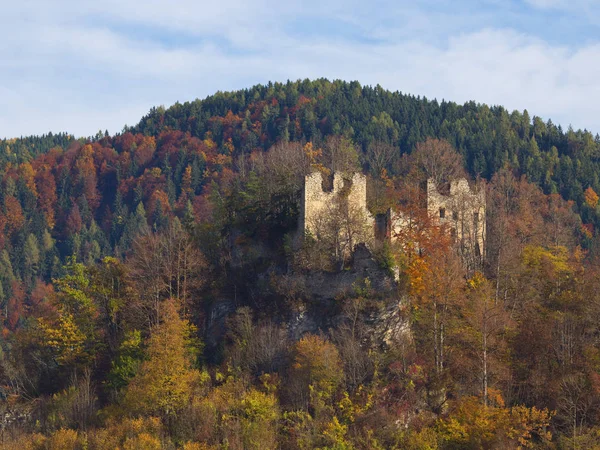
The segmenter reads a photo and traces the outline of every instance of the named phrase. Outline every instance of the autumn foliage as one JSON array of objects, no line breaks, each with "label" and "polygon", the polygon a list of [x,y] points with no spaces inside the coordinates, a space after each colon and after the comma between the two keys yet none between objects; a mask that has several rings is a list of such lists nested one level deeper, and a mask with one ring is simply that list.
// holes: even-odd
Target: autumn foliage
[{"label": "autumn foliage", "polygon": [[[600,446],[600,313],[598,140],[587,132],[565,130],[530,114],[482,105],[431,101],[351,83],[308,80],[263,86],[151,111],[137,124],[112,137],[105,132],[82,140],[63,134],[0,141],[0,417],[0,448],[61,449],[321,449],[596,448]],[[305,174],[321,171],[325,186],[331,173],[361,171],[368,174],[368,207],[372,215],[403,221],[356,258],[353,248],[341,253],[339,243],[298,238],[299,203]],[[423,181],[432,177],[439,187],[463,175],[486,192],[486,244],[478,264],[467,264],[450,227],[426,213]],[[333,208],[323,225],[335,230],[364,226],[347,208]]]}]

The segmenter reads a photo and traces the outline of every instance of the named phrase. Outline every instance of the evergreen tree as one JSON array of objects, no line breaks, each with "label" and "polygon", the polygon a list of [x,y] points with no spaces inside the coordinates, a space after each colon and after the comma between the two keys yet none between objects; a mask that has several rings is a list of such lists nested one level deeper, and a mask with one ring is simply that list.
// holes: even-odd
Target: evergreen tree
[{"label": "evergreen tree", "polygon": [[123,203],[123,199],[121,194],[118,189],[116,194],[113,208],[113,212],[111,224],[111,242],[115,243],[119,241],[121,237],[126,220],[127,216],[127,211],[126,207]]},{"label": "evergreen tree", "polygon": [[0,254],[0,278],[4,280],[8,284],[14,281],[16,278],[13,271],[13,267],[11,261],[8,251],[5,248]]},{"label": "evergreen tree", "polygon": [[119,244],[121,251],[126,251],[131,248],[131,246],[136,237],[149,233],[150,229],[147,221],[145,209],[142,202],[139,202],[134,213],[129,216],[126,224]]},{"label": "evergreen tree", "polygon": [[41,258],[38,244],[38,240],[34,234],[29,234],[25,242],[25,245],[23,250],[24,254],[25,268],[25,277],[27,281],[29,286],[31,286],[34,278],[38,272]]},{"label": "evergreen tree", "polygon": [[168,227],[169,219],[167,215],[165,214],[162,202],[158,200],[155,207],[152,219],[153,227],[153,231],[160,231],[164,230]]},{"label": "evergreen tree", "polygon": [[186,205],[183,218],[183,224],[185,228],[188,232],[192,230],[194,226],[195,222],[195,217],[193,208],[192,204],[190,200],[188,200],[186,204]]},{"label": "evergreen tree", "polygon": [[133,232],[135,236],[147,234],[149,231],[149,229],[147,221],[146,214],[143,203],[141,202],[137,205],[133,219],[133,223],[131,231]]}]

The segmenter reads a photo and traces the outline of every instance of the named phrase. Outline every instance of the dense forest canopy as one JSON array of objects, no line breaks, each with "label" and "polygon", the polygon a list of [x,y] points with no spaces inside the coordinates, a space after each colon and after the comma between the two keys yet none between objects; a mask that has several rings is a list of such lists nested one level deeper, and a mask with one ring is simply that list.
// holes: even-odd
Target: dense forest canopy
[{"label": "dense forest canopy", "polygon": [[[35,448],[524,448],[587,448],[600,444],[600,299],[598,295],[600,138],[587,131],[564,130],[548,120],[496,106],[439,102],[351,82],[321,80],[262,85],[150,111],[138,124],[114,136],[103,133],[79,140],[65,133],[0,141],[0,305],[2,312],[1,371],[2,445]],[[338,257],[339,242],[306,238],[301,246],[296,243],[299,195],[305,175],[315,170],[324,173],[362,171],[369,175],[368,205],[373,215],[394,208],[412,219],[399,240],[405,244],[371,248],[372,278],[360,275],[352,258]],[[485,265],[466,268],[447,231],[421,211],[420,187],[435,161],[440,183],[467,173],[487,190]],[[345,210],[324,225],[349,235],[355,225]]]},{"label": "dense forest canopy", "polygon": [[[221,154],[232,146],[232,154],[249,153],[258,148],[266,150],[279,140],[310,141],[318,145],[329,135],[346,135],[365,150],[371,141],[384,141],[398,147],[399,153],[407,153],[427,137],[446,139],[464,156],[466,167],[472,175],[479,175],[488,179],[506,163],[542,187],[545,193],[558,193],[581,206],[584,202],[584,191],[589,186],[597,192],[600,188],[597,172],[600,137],[586,130],[568,130],[523,111],[510,112],[501,106],[492,107],[471,102],[461,105],[451,102],[433,100],[385,90],[380,87],[361,86],[358,82],[321,80],[263,84],[235,92],[220,92],[203,100],[176,104],[167,109],[160,107],[154,108],[135,126],[123,131],[157,137],[164,132],[177,130],[203,140],[209,134]],[[57,146],[65,148],[73,138],[65,134],[43,136],[1,141],[3,164],[24,162]],[[106,136],[100,131],[94,140]]]}]

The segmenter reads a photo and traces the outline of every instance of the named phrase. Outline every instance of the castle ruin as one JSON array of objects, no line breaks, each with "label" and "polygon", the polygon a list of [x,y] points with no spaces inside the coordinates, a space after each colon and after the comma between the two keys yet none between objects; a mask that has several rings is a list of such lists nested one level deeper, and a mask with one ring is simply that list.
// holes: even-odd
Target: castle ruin
[{"label": "castle ruin", "polygon": [[[301,198],[298,232],[303,236],[310,236],[316,240],[327,239],[335,241],[336,256],[349,256],[357,243],[366,243],[368,247],[372,242],[386,240],[392,243],[402,227],[406,226],[406,220],[401,214],[390,211],[383,217],[375,217],[367,210],[367,177],[359,172],[347,176],[334,172],[332,179],[327,180],[320,172],[314,172],[306,176]],[[482,189],[471,188],[467,180],[463,178],[451,182],[439,188],[433,181],[428,179],[426,189],[426,208],[430,218],[440,224],[447,226],[467,267],[472,268],[478,267],[482,264],[485,239],[485,193]],[[331,185],[326,186],[328,180]]]}]

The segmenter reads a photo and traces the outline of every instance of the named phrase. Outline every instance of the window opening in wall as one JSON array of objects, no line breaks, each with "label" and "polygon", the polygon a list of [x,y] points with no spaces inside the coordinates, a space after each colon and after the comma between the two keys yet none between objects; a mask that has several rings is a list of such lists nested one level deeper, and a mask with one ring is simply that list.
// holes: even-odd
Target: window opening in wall
[{"label": "window opening in wall", "polygon": [[334,188],[334,176],[333,172],[329,174],[321,174],[322,178],[322,190],[325,192],[332,192]]},{"label": "window opening in wall", "polygon": [[446,212],[445,208],[440,208],[439,210],[439,214],[441,219],[445,218],[445,214]]},{"label": "window opening in wall", "polygon": [[452,214],[452,218],[454,221],[458,221],[458,213],[457,211],[453,211]]}]

